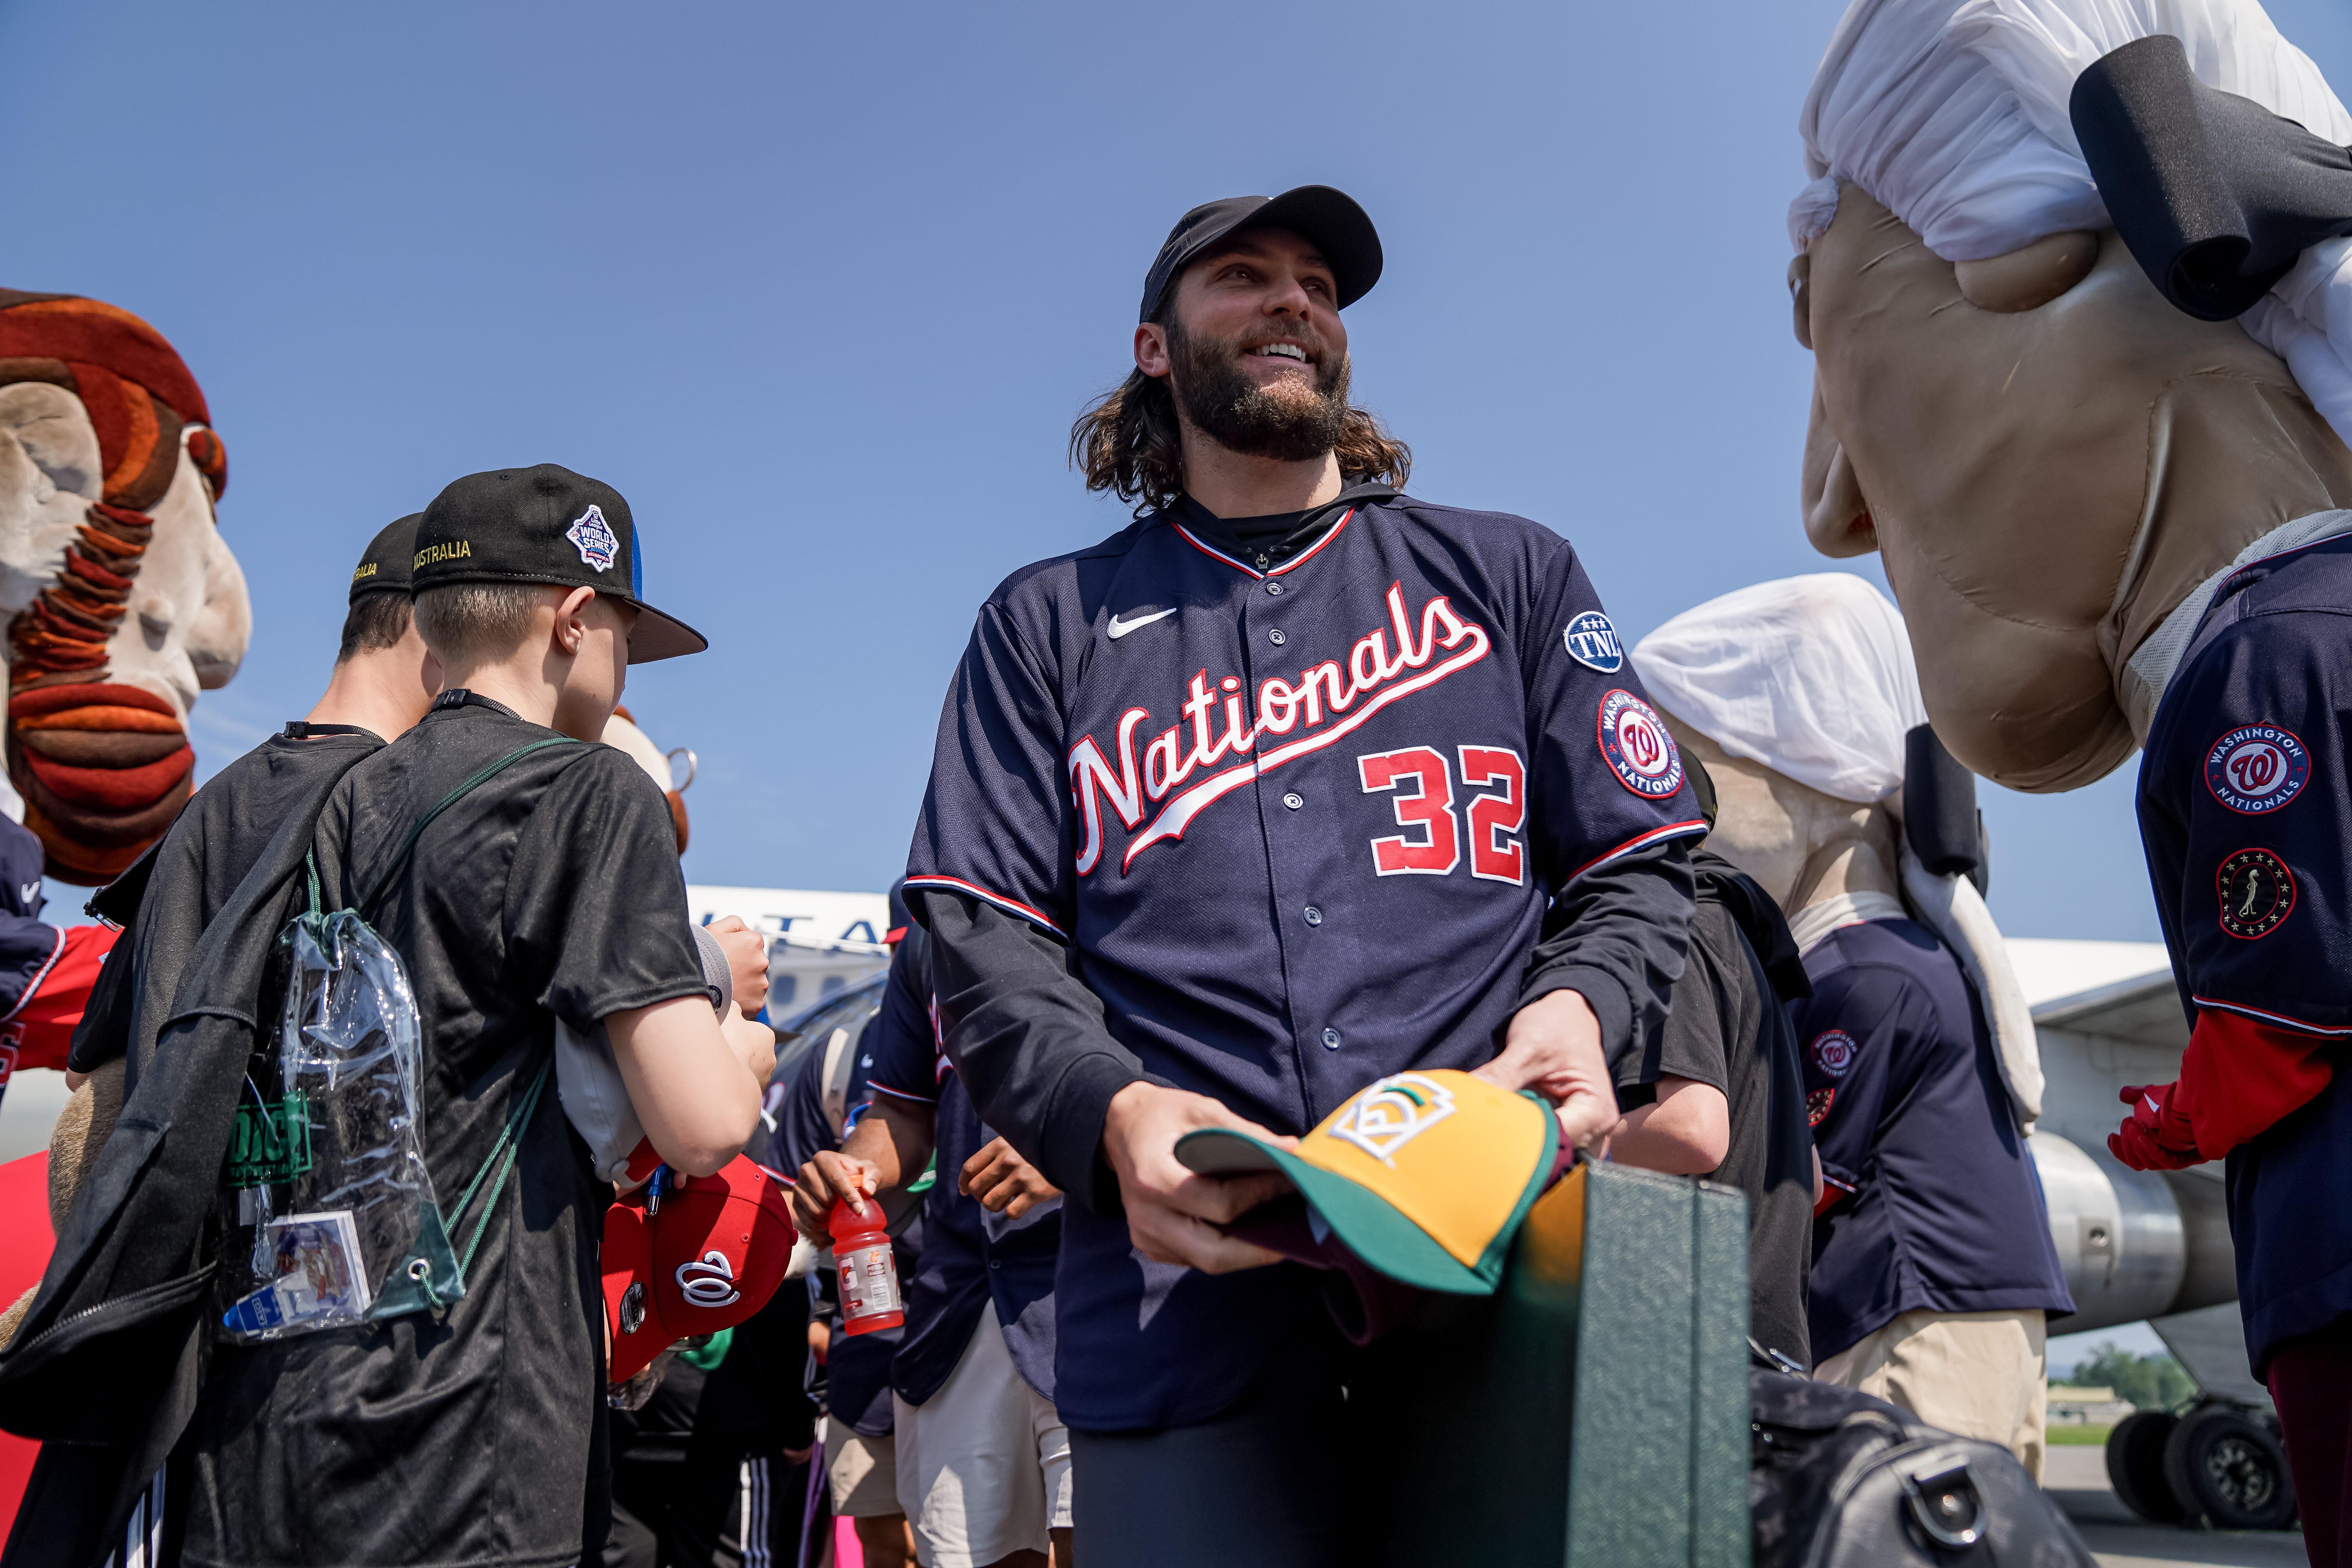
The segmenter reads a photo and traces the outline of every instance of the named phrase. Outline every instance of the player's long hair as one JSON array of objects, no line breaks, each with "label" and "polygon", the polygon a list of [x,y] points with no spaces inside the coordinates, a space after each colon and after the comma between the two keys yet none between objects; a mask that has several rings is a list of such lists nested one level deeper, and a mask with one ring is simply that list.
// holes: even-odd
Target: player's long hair
[{"label": "player's long hair", "polygon": [[[1166,378],[1152,378],[1137,370],[1083,411],[1072,427],[1069,447],[1070,465],[1083,472],[1089,491],[1108,490],[1134,504],[1136,516],[1169,506],[1182,489],[1183,471],[1179,420],[1172,390]],[[1372,412],[1350,404],[1334,448],[1344,482],[1381,481],[1403,489],[1409,476],[1412,458],[1408,445],[1391,437]]]}]

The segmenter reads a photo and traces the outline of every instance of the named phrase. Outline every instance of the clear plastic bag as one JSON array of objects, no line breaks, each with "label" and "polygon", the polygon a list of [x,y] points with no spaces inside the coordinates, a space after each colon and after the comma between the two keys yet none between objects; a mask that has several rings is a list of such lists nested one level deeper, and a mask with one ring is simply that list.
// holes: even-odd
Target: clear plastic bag
[{"label": "clear plastic bag", "polygon": [[279,936],[287,979],[276,1026],[276,1083],[247,1083],[223,1179],[223,1243],[218,1288],[223,1337],[241,1343],[266,1341],[448,1305],[464,1289],[425,1163],[419,1133],[422,1021],[398,954],[353,910],[299,915]]}]

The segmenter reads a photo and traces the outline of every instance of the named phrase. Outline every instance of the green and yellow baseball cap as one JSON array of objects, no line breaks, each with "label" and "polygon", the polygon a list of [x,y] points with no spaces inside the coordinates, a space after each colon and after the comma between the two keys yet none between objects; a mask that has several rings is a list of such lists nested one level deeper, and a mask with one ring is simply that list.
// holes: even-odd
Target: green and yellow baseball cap
[{"label": "green and yellow baseball cap", "polygon": [[1288,1151],[1234,1131],[1209,1129],[1188,1133],[1176,1143],[1176,1158],[1197,1173],[1228,1175],[1273,1171],[1286,1176],[1329,1230],[1365,1264],[1391,1278],[1428,1290],[1467,1295],[1492,1294],[1500,1279],[1512,1239],[1526,1214],[1556,1173],[1560,1139],[1556,1113],[1539,1096],[1507,1090],[1461,1070],[1432,1069],[1384,1077],[1358,1092]]}]

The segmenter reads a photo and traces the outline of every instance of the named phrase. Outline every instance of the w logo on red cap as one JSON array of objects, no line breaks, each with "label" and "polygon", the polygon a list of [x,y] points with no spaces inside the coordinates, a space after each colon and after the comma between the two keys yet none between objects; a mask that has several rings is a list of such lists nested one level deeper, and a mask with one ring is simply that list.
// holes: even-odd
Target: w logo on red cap
[{"label": "w logo on red cap", "polygon": [[682,1293],[689,1305],[708,1309],[730,1307],[740,1298],[733,1284],[737,1274],[724,1252],[715,1248],[705,1252],[700,1260],[682,1264],[676,1271],[676,1278]]}]

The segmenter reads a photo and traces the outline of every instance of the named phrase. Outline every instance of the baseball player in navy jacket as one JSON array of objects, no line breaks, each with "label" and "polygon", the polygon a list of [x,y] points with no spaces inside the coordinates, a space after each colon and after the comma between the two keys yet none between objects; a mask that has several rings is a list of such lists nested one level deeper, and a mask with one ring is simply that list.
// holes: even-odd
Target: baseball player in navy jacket
[{"label": "baseball player in navy jacket", "polygon": [[1072,445],[1092,487],[1140,501],[1135,522],[1099,544],[1018,571],[989,597],[948,696],[906,889],[929,931],[948,1049],[982,1114],[1069,1196],[1056,1285],[1059,1409],[1072,1430],[1077,1556],[1089,1566],[1351,1562],[1367,1511],[1351,1490],[1393,1480],[1343,1411],[1369,1371],[1322,1312],[1308,1272],[1220,1228],[1282,1190],[1274,1178],[1194,1176],[1171,1155],[1180,1134],[1207,1125],[1299,1135],[1369,1081],[1408,1068],[1460,1068],[1553,1098],[1570,1138],[1589,1143],[1616,1124],[1610,1059],[1654,1036],[1682,964],[1693,890],[1685,842],[1705,828],[1673,741],[1644,697],[1571,547],[1534,521],[1426,504],[1402,495],[1409,454],[1350,402],[1344,309],[1377,280],[1381,249],[1368,216],[1331,188],[1208,203],[1181,219],[1148,275],[1129,381],[1080,419]]}]

